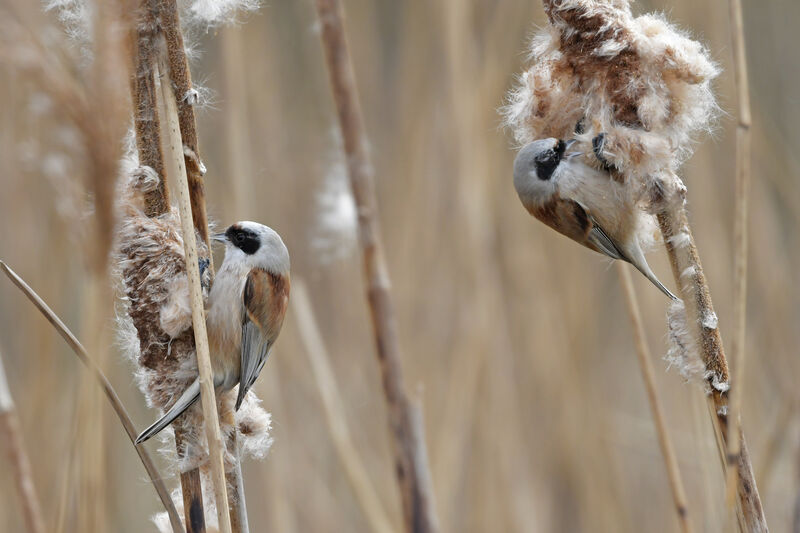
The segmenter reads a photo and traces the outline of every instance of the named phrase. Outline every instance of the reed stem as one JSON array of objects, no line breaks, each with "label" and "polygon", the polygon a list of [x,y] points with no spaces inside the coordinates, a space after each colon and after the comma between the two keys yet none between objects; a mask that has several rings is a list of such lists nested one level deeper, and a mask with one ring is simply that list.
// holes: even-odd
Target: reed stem
[{"label": "reed stem", "polygon": [[729,416],[730,424],[727,455],[728,467],[726,501],[731,508],[735,499],[737,479],[737,469],[732,468],[736,461],[741,450],[740,440],[736,436],[741,423],[741,407],[743,399],[743,385],[745,374],[747,281],[748,225],[751,143],[751,119],[747,67],[741,0],[729,0],[729,11],[734,60],[735,83],[737,88],[738,110],[738,121],[736,131],[736,168],[734,222],[734,288],[733,292],[734,308],[734,332],[731,345],[732,358],[734,362],[730,397]]},{"label": "reed stem", "polygon": [[669,434],[655,382],[655,374],[636,295],[628,268],[625,263],[617,261],[617,267],[626,302],[627,309],[633,328],[636,351],[656,430],[669,481],[678,521],[682,532],[691,533],[693,529],[689,516],[688,503],[673,444]]},{"label": "reed stem", "polygon": [[306,349],[314,378],[321,396],[327,424],[337,453],[351,487],[373,531],[379,533],[392,533],[394,529],[378,497],[375,489],[352,441],[344,410],[343,402],[330,363],[330,357],[325,346],[315,318],[305,283],[296,279],[293,283],[292,308],[295,314],[303,343]]},{"label": "reed stem", "polygon": [[390,291],[390,283],[381,240],[374,180],[374,169],[368,153],[368,146],[352,63],[343,26],[343,8],[338,0],[317,0],[316,6],[321,28],[321,36],[347,162],[348,175],[358,215],[358,230],[363,259],[366,290],[388,412],[390,435],[395,457],[395,469],[400,490],[406,532],[422,533],[437,532],[439,527],[434,505],[432,487],[425,447],[419,424],[414,424],[414,413],[404,385],[395,312]]},{"label": "reed stem", "polygon": [[[664,210],[657,217],[670,260],[675,281],[683,296],[690,332],[695,338],[708,375],[707,379],[709,390],[708,401],[723,470],[727,471],[728,403],[729,372],[721,338],[708,287],[685,210],[681,201],[677,204]],[[737,491],[738,500],[737,514],[742,531],[765,533],[768,529],[745,440],[740,428],[741,450],[736,462],[739,480]]]},{"label": "reed stem", "polygon": [[83,364],[88,368],[100,385],[135,449],[158,495],[168,514],[174,532],[179,533],[183,531],[179,515],[158,471],[146,449],[141,445],[135,445],[137,433],[134,425],[124,406],[110,383],[100,368],[96,365],[80,342],[64,323],[27,283],[1,260],[0,267],[13,284],[18,287],[61,336]]},{"label": "reed stem", "polygon": [[[134,118],[134,127],[139,164],[153,169],[160,178],[158,186],[144,195],[145,213],[148,217],[155,217],[168,212],[170,204],[169,190],[167,185],[161,138],[161,131],[158,100],[155,79],[156,63],[158,56],[158,39],[159,35],[158,18],[159,7],[158,0],[139,0],[137,16],[132,25],[131,37],[133,41],[132,49],[134,53],[133,78],[131,87]],[[195,467],[180,473],[186,530],[189,533],[204,533],[206,530],[199,468]],[[180,427],[175,430],[176,453],[181,453],[184,436]],[[136,324],[137,330],[141,326]]]},{"label": "reed stem", "polygon": [[22,431],[4,369],[2,357],[2,351],[0,351],[0,431],[1,441],[5,442],[6,453],[20,500],[23,516],[29,533],[45,533],[45,522],[42,514],[41,505],[33,481],[31,465],[23,439]]},{"label": "reed stem", "polygon": [[[171,84],[166,78],[160,82],[162,101],[166,112],[164,128],[167,135],[168,155],[166,161],[168,174],[173,176],[178,185],[178,206],[180,214],[190,298],[192,320],[198,366],[202,408],[204,420],[219,528],[222,533],[231,533],[230,514],[223,456],[225,448],[219,424],[219,416],[217,410],[213,371],[211,364],[200,275],[197,265],[199,261],[195,233],[195,226],[192,216],[191,194],[186,169],[176,100]],[[159,69],[166,72],[167,66],[162,62]]]}]

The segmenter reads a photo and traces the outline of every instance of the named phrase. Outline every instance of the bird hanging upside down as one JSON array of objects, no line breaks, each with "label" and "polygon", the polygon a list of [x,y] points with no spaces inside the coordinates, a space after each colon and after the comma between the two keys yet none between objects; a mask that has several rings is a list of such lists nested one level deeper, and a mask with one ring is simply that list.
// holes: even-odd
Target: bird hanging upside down
[{"label": "bird hanging upside down", "polygon": [[[214,240],[225,243],[225,257],[208,296],[207,326],[211,359],[215,388],[224,391],[229,390],[238,384],[239,388],[235,408],[238,410],[247,392],[251,388],[262,369],[280,331],[287,308],[290,289],[290,263],[288,251],[279,235],[269,227],[253,222],[244,221],[231,225],[225,232],[214,236]],[[162,417],[140,434],[136,440],[137,444],[144,442],[167,426],[195,402],[200,396],[199,379],[195,380]]]},{"label": "bird hanging upside down", "polygon": [[577,141],[565,141],[552,138],[533,141],[521,149],[514,162],[514,185],[521,201],[529,213],[556,231],[591,249],[614,259],[620,259],[632,264],[665,294],[673,300],[677,299],[656,277],[647,263],[640,244],[643,212],[631,199],[626,187],[611,175],[613,171],[601,156],[603,136],[597,136],[593,142],[594,151],[603,168],[597,169],[581,161],[581,152],[567,153],[567,149]]}]

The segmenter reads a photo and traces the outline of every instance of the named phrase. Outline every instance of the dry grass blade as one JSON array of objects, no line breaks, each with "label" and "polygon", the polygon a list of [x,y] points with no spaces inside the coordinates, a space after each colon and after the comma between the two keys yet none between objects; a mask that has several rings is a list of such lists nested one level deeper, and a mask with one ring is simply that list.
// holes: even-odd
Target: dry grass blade
[{"label": "dry grass blade", "polygon": [[2,351],[0,351],[0,430],[1,440],[5,442],[6,452],[21,502],[22,513],[30,533],[45,533],[45,524],[38,496],[33,481],[31,465],[23,439],[20,423],[6,377],[2,357]]},{"label": "dry grass blade", "polygon": [[[171,84],[166,80],[162,80],[161,91],[166,116],[164,125],[168,136],[169,153],[166,160],[168,174],[173,176],[178,185],[178,204],[180,215],[190,296],[191,312],[198,366],[202,405],[211,466],[211,473],[219,525],[221,533],[231,533],[230,514],[223,456],[225,446],[222,439],[217,408],[213,374],[211,364],[200,276],[198,268],[198,253],[191,207],[190,192],[184,159],[184,155],[175,97]],[[166,65],[161,65],[162,71],[166,70]]]},{"label": "dry grass blade", "polygon": [[394,531],[364,466],[352,441],[344,410],[343,404],[329,360],[329,355],[326,349],[314,315],[306,286],[302,280],[295,280],[293,284],[292,308],[296,316],[299,330],[308,355],[315,381],[321,396],[327,424],[335,447],[352,489],[362,509],[374,532],[387,533]]},{"label": "dry grass blade", "polygon": [[438,522],[434,508],[432,488],[423,439],[418,425],[414,423],[412,409],[403,381],[396,318],[389,289],[390,283],[381,242],[374,182],[374,170],[367,151],[367,142],[352,64],[345,37],[342,8],[338,0],[317,0],[316,5],[321,27],[321,36],[347,160],[348,175],[358,214],[358,228],[364,263],[364,270],[367,295],[389,413],[390,435],[395,457],[397,477],[400,487],[406,531],[424,533],[438,531]]},{"label": "dry grass blade", "polygon": [[660,448],[663,456],[678,519],[681,529],[685,533],[690,533],[693,529],[689,518],[688,503],[675,452],[666,424],[661,403],[655,385],[655,374],[651,360],[651,355],[648,347],[635,290],[632,283],[628,265],[617,261],[617,267],[626,302],[628,312],[633,328],[637,354],[658,438]]},{"label": "dry grass blade", "polygon": [[[1,260],[0,267],[8,277],[26,296],[58,332],[85,366],[89,369],[98,381],[133,445],[138,435],[131,419],[121,401],[106,377],[89,356],[85,349],[75,336],[63,322],[25,281]],[[179,516],[159,473],[146,450],[142,446],[134,446],[152,483],[169,516],[173,531],[178,533],[183,531]]]},{"label": "dry grass blade", "polygon": [[727,502],[731,507],[735,498],[737,479],[737,470],[731,467],[737,462],[741,447],[738,432],[741,422],[741,408],[743,396],[743,383],[745,374],[747,281],[748,225],[748,199],[750,180],[751,121],[747,67],[741,0],[729,0],[730,22],[734,59],[734,69],[738,100],[738,122],[736,132],[736,163],[734,229],[735,254],[734,261],[734,334],[731,345],[732,357],[734,362],[732,386],[730,393],[728,448]]}]

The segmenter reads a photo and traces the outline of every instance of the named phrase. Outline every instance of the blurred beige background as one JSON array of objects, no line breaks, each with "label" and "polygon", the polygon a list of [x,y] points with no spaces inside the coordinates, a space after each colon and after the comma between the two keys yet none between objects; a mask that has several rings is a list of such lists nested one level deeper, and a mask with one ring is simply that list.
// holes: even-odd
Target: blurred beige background
[{"label": "blurred beige background", "polygon": [[[531,0],[403,1],[346,0],[347,27],[377,174],[378,198],[400,327],[407,386],[422,401],[436,498],[444,532],[676,531],[677,525],[616,274],[606,260],[547,229],[523,210],[510,183],[514,152],[496,111],[524,62],[527,36],[545,21],[540,2]],[[328,206],[318,198],[341,170],[335,117],[311,0],[269,2],[240,26],[195,35],[201,55],[193,63],[194,78],[213,91],[212,105],[199,114],[200,145],[206,166],[209,213],[223,226],[238,219],[259,220],[281,233],[292,255],[292,277],[307,280],[358,450],[398,531],[401,522],[380,383],[363,293],[359,256],[321,227]],[[751,241],[744,425],[771,530],[789,531],[800,486],[800,421],[796,383],[800,374],[799,218],[800,58],[796,52],[800,3],[788,0],[744,5],[754,118]],[[24,277],[80,336],[86,272],[75,243],[69,180],[81,180],[79,156],[69,129],[57,120],[38,89],[0,66],[0,257]],[[244,463],[251,531],[369,531],[335,454],[294,315],[289,315],[279,342],[255,388],[273,417],[274,446],[265,461]],[[76,465],[69,460],[76,442],[84,371],[59,337],[6,279],[0,280],[0,344],[49,527],[74,531]],[[730,346],[735,99],[726,1],[637,1],[635,14],[657,9],[707,43],[724,72],[715,84],[723,112],[713,137],[703,139],[682,173],[689,188],[689,210],[726,344]],[[657,380],[698,530],[720,532],[724,514],[722,477],[702,392],[656,359]],[[103,403],[108,531],[147,531],[159,504],[138,459],[110,409]],[[106,371],[139,428],[155,419],[133,382],[130,365],[111,348]],[[666,299],[641,276],[635,278],[654,358],[665,353]],[[5,465],[0,468],[0,531],[20,531],[17,496]],[[674,287],[665,256],[659,250],[648,259],[660,278]],[[53,20],[33,16],[43,36],[54,29]]]}]

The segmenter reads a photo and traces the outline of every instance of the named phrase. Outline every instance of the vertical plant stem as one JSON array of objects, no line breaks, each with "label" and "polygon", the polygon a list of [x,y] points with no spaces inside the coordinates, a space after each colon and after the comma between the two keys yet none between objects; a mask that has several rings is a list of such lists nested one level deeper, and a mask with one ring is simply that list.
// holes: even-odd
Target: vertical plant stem
[{"label": "vertical plant stem", "polygon": [[688,503],[673,444],[670,438],[657,390],[655,384],[655,373],[653,367],[635,291],[627,265],[622,262],[617,262],[617,267],[624,294],[629,317],[632,323],[637,354],[659,443],[664,460],[679,524],[682,532],[691,533],[693,529],[689,516]]},{"label": "vertical plant stem", "polygon": [[331,366],[329,362],[330,358],[324,344],[313,312],[305,283],[301,280],[295,280],[293,284],[292,308],[296,317],[302,340],[305,346],[316,384],[321,396],[327,423],[333,442],[352,489],[373,531],[377,533],[390,533],[394,531],[390,521],[384,510],[366,470],[352,441],[342,402]]},{"label": "vertical plant stem", "polygon": [[[202,407],[211,467],[211,473],[220,532],[231,533],[228,499],[223,457],[224,449],[217,410],[213,371],[211,365],[200,276],[198,268],[198,254],[191,206],[190,191],[184,160],[184,154],[175,95],[168,80],[163,79],[160,85],[163,102],[166,112],[164,129],[168,136],[167,141],[169,153],[167,158],[168,172],[175,177],[178,187],[178,203],[182,229],[195,343],[198,365]],[[166,64],[160,67],[166,72]]]},{"label": "vertical plant stem", "polygon": [[[206,169],[200,157],[199,144],[194,106],[198,101],[198,95],[193,85],[180,24],[179,10],[176,0],[159,0],[160,10],[160,22],[166,44],[166,55],[169,77],[176,95],[176,103],[186,171],[188,182],[191,208],[194,225],[206,245],[210,248],[210,242],[206,207],[204,177]],[[236,426],[234,422],[234,433],[228,441],[236,464],[226,473],[230,495],[231,527],[235,533],[249,533],[243,480],[237,443]],[[213,260],[209,265],[212,277],[214,273]]]},{"label": "vertical plant stem", "polygon": [[316,5],[321,27],[322,41],[346,156],[349,179],[357,210],[359,238],[363,256],[366,288],[387,406],[391,440],[394,452],[396,472],[400,489],[406,531],[418,533],[436,532],[438,527],[424,443],[418,425],[414,425],[412,409],[403,380],[396,320],[389,288],[390,284],[381,241],[374,181],[374,170],[368,154],[366,137],[353,69],[343,26],[343,10],[338,0],[317,0]]},{"label": "vertical plant stem", "polygon": [[[206,529],[202,491],[201,475],[199,467],[194,467],[180,473],[181,492],[184,505],[184,521],[187,533],[205,533]],[[186,439],[183,430],[175,430],[175,444],[177,453],[186,449],[185,441]]]},{"label": "vertical plant stem", "polygon": [[759,469],[757,476],[758,485],[764,490],[768,490],[778,457],[786,440],[786,435],[791,426],[792,417],[795,415],[797,406],[796,402],[790,401],[782,401],[777,414],[766,439],[766,443],[756,462]]},{"label": "vertical plant stem", "polygon": [[192,213],[195,227],[206,245],[210,246],[203,177],[205,168],[200,158],[194,106],[199,98],[193,87],[181,29],[178,8],[176,0],[158,0],[160,7],[160,23],[165,39],[169,78],[172,83],[176,98],[176,104],[182,142],[181,152],[184,156],[184,163],[188,180]]},{"label": "vertical plant stem", "polygon": [[743,397],[743,384],[745,373],[746,329],[748,226],[748,198],[750,178],[751,130],[751,119],[744,33],[741,0],[729,0],[730,27],[734,58],[734,70],[738,101],[738,120],[736,132],[736,163],[734,229],[734,329],[731,346],[732,356],[734,362],[729,415],[730,425],[728,437],[727,460],[728,464],[727,487],[727,504],[732,507],[735,497],[737,478],[737,470],[732,467],[737,461],[741,446],[737,436],[741,421],[741,408]]},{"label": "vertical plant stem", "polygon": [[[145,214],[150,217],[162,215],[169,210],[170,201],[164,165],[155,77],[159,32],[157,20],[158,8],[157,0],[140,0],[138,6],[138,15],[132,26],[132,34],[134,55],[133,78],[131,87],[137,150],[140,165],[150,167],[161,177],[158,187],[146,193],[144,200],[145,204]],[[186,528],[188,533],[202,533],[206,532],[199,468],[195,467],[180,474]],[[176,453],[182,450],[183,435],[181,429],[175,429]]]},{"label": "vertical plant stem", "polygon": [[158,112],[156,88],[154,75],[157,55],[157,46],[158,28],[156,20],[156,12],[155,0],[140,0],[138,7],[138,16],[133,25],[132,35],[134,55],[133,78],[131,86],[135,134],[139,164],[153,169],[161,178],[158,187],[145,195],[145,214],[150,217],[161,215],[168,211],[170,202],[168,189],[165,178],[164,162],[161,144],[160,122]]},{"label": "vertical plant stem", "polygon": [[[792,533],[800,533],[800,489],[797,485],[795,488],[796,493],[794,499],[792,518]],[[796,452],[796,477],[797,481],[800,481],[800,445]]]},{"label": "vertical plant stem", "polygon": [[[127,120],[127,110],[124,105],[125,77],[127,73],[124,46],[122,4],[120,0],[99,2],[92,11],[93,60],[86,90],[91,107],[87,109],[82,133],[88,161],[87,185],[94,199],[93,215],[86,226],[88,231],[83,251],[87,264],[86,295],[82,315],[82,326],[90,352],[96,357],[95,363],[101,368],[105,366],[110,342],[108,329],[102,326],[112,312],[108,268],[108,261],[115,226],[114,199],[121,147],[118,141],[123,134]],[[79,389],[84,401],[79,418],[86,426],[86,431],[80,431],[81,479],[79,501],[79,529],[86,531],[107,531],[107,454],[105,420],[101,406],[102,392],[86,374],[86,384]]]},{"label": "vertical plant stem", "polygon": [[118,417],[126,433],[134,446],[151,481],[169,516],[174,531],[178,533],[182,531],[179,516],[160,475],[146,449],[140,445],[134,445],[137,434],[135,427],[119,397],[102,371],[89,356],[85,348],[63,322],[30,286],[10,268],[4,262],[0,261],[0,267],[7,276],[25,295],[56,330],[61,336],[83,364],[89,369],[102,388],[108,400]]},{"label": "vertical plant stem", "polygon": [[5,443],[7,457],[21,503],[23,517],[29,533],[45,533],[45,524],[38,496],[34,485],[31,466],[24,443],[20,424],[5,374],[2,358],[2,353],[0,350],[0,441]]},{"label": "vertical plant stem", "polygon": [[[700,351],[700,356],[708,373],[707,379],[710,391],[708,399],[722,465],[727,471],[727,453],[726,436],[728,432],[728,401],[727,392],[729,380],[728,367],[709,290],[683,205],[679,204],[661,212],[657,217],[671,264],[676,283],[683,295],[690,332],[695,338]],[[749,532],[764,532],[768,529],[745,440],[740,428],[741,450],[736,463],[739,480],[737,492],[738,498],[737,512],[742,530]]]},{"label": "vertical plant stem", "polygon": [[[82,373],[79,384],[79,406],[77,419],[79,444],[78,448],[80,471],[79,493],[77,497],[78,509],[78,531],[100,531],[107,530],[105,507],[107,500],[105,486],[106,477],[105,473],[106,451],[104,444],[105,438],[105,422],[100,405],[101,401],[100,390],[95,385],[88,373]],[[87,342],[87,350],[94,355],[96,365],[102,369],[107,357],[106,348],[109,344],[103,322],[107,302],[105,298],[108,279],[99,272],[90,268],[82,292],[86,295],[83,303],[80,329]],[[90,248],[95,248],[95,244],[90,244]]]}]

